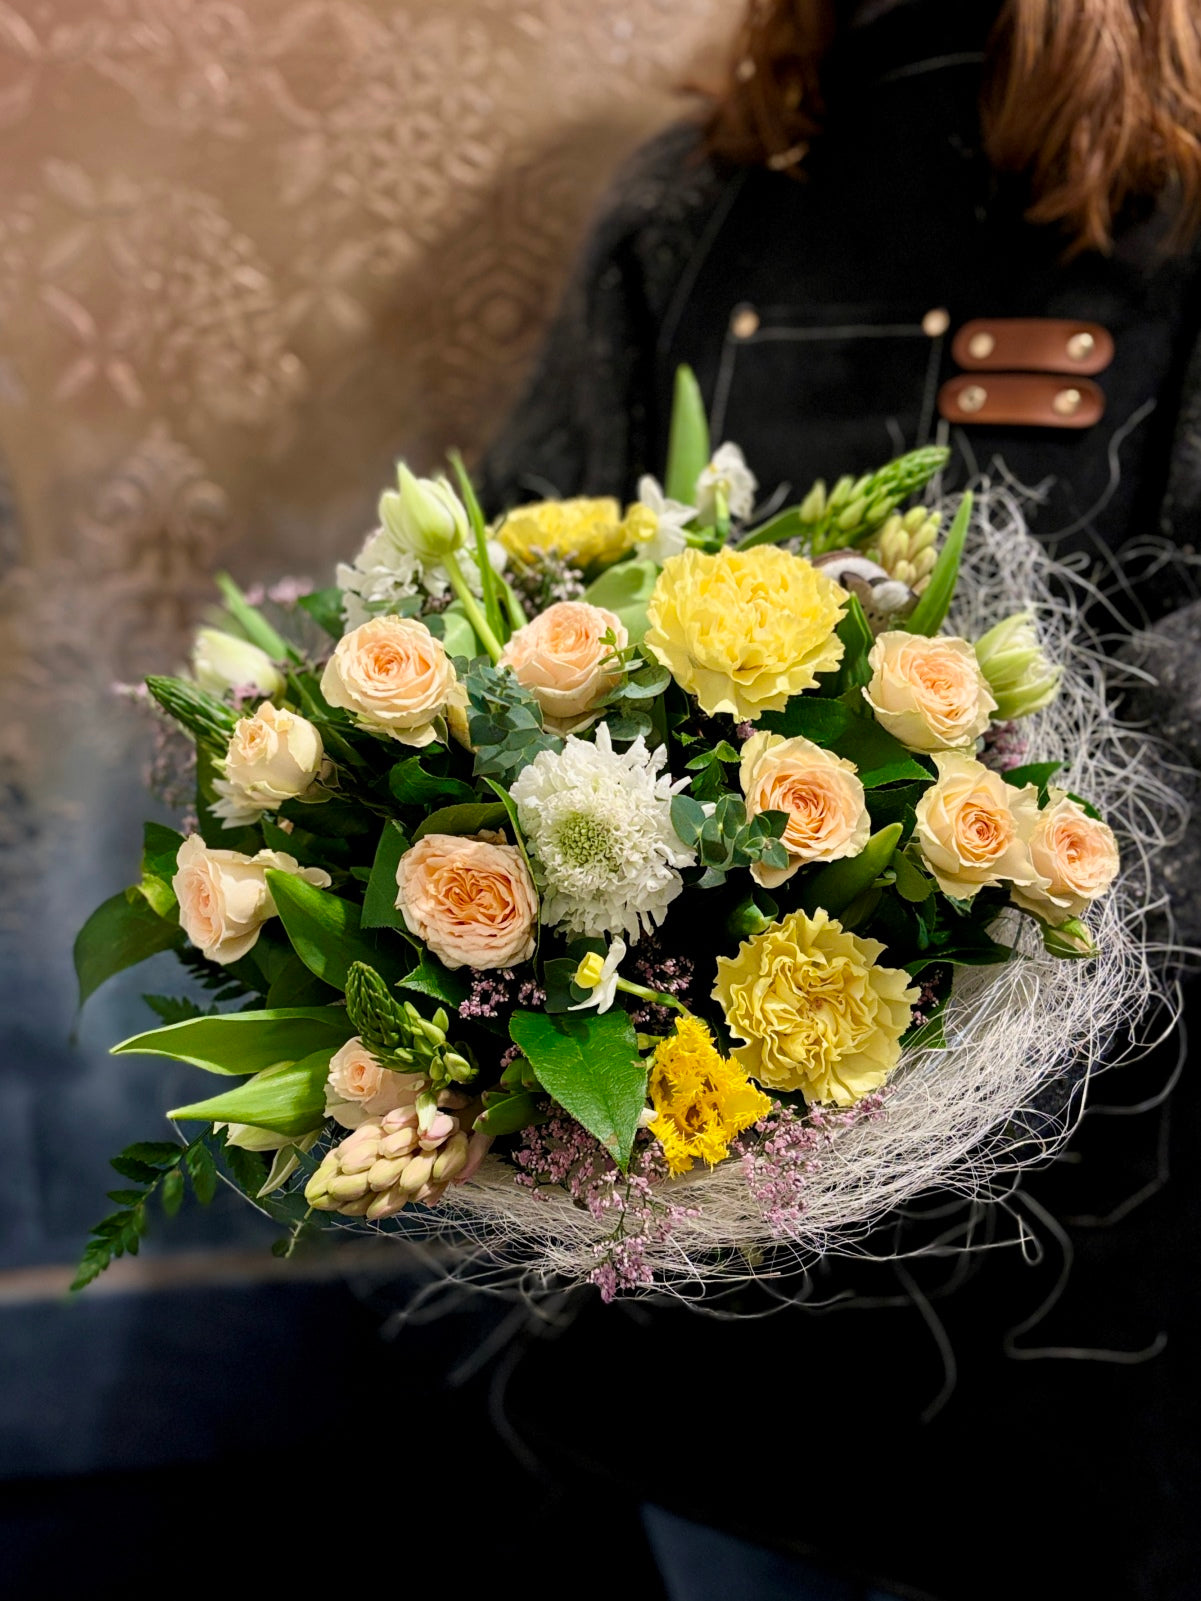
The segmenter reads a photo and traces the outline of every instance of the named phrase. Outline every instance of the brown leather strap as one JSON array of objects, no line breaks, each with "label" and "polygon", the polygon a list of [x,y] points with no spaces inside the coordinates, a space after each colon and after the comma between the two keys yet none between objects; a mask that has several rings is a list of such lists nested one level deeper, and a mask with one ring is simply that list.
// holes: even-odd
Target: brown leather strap
[{"label": "brown leather strap", "polygon": [[996,319],[982,318],[969,321],[955,334],[951,351],[956,363],[967,370],[977,372],[1045,372],[1088,376],[1105,370],[1114,358],[1114,343],[1111,334],[1100,324],[1052,319]]},{"label": "brown leather strap", "polygon": [[958,425],[1025,426],[1078,429],[1094,426],[1104,414],[1105,400],[1099,386],[1087,379],[1026,373],[986,373],[960,375],[946,382],[939,392],[938,407],[941,418]]}]

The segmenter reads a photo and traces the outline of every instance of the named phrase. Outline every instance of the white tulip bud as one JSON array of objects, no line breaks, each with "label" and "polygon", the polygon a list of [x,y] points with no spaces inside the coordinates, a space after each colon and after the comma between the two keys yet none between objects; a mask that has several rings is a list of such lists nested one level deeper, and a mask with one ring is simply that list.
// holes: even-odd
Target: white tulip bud
[{"label": "white tulip bud", "polygon": [[460,548],[467,540],[470,530],[466,509],[445,478],[431,479],[416,478],[402,462],[397,468],[399,491],[385,491],[379,502],[380,521],[396,543],[423,562],[437,562]]},{"label": "white tulip bud", "polygon": [[192,656],[192,671],[200,687],[215,695],[222,695],[233,689],[250,690],[256,695],[269,696],[281,694],[286,687],[283,676],[267,654],[257,646],[217,629],[203,627],[197,633]]}]

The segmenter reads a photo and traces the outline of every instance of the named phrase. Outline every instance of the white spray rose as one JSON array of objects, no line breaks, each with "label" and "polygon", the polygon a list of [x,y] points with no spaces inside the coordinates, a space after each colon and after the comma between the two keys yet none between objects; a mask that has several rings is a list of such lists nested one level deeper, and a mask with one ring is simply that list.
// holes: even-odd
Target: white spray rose
[{"label": "white spray rose", "polygon": [[323,743],[319,732],[309,720],[265,701],[252,716],[238,720],[223,763],[224,777],[214,782],[221,798],[213,809],[228,828],[255,821],[265,810],[274,810],[285,801],[304,796],[315,784],[324,763]]},{"label": "white spray rose", "polygon": [[171,882],[179,904],[181,926],[190,940],[212,961],[224,965],[240,959],[256,944],[263,923],[277,914],[265,877],[268,867],[292,874],[317,887],[329,887],[330,874],[319,868],[301,868],[294,856],[265,849],[253,857],[239,852],[209,848],[198,834],[186,838],[177,852],[177,870]]}]

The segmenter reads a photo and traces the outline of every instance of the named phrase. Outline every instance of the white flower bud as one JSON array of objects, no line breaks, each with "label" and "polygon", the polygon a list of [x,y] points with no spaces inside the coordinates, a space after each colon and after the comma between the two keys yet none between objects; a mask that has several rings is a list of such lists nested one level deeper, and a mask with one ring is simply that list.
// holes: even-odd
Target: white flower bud
[{"label": "white flower bud", "polygon": [[397,466],[399,491],[385,491],[379,502],[379,518],[396,544],[423,562],[436,562],[460,548],[467,539],[470,529],[466,510],[446,479],[419,479],[402,463]]},{"label": "white flower bud", "polygon": [[1026,716],[1044,708],[1056,696],[1063,668],[1051,663],[1043,651],[1030,613],[1024,612],[1010,616],[985,634],[974,646],[977,660],[995,698],[997,720],[1007,721]]},{"label": "white flower bud", "polygon": [[198,631],[194,645],[191,664],[194,676],[200,687],[215,695],[222,695],[233,689],[249,690],[257,695],[268,696],[281,694],[286,687],[283,676],[267,654],[255,645],[215,628],[203,628]]}]

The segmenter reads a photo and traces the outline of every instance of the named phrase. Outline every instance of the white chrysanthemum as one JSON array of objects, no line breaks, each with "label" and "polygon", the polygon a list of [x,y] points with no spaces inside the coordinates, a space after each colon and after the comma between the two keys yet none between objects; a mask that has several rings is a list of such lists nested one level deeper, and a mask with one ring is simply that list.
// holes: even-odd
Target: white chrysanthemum
[{"label": "white chrysanthemum", "polygon": [[569,736],[561,752],[542,752],[518,777],[510,789],[542,889],[542,921],[586,937],[624,933],[632,942],[659,923],[682,887],[679,869],[694,862],[693,853],[682,844],[671,825],[671,796],[687,786],[688,779],[673,783],[669,774],[660,773],[666,758],[662,747],[651,754],[640,736],[623,755],[614,752],[607,724],[599,725],[594,742]]},{"label": "white chrysanthemum", "polygon": [[[403,602],[421,594],[441,598],[450,586],[446,571],[439,562],[423,562],[382,527],[368,535],[353,564],[338,563],[334,581],[342,593],[345,630],[349,632],[376,616],[400,612]],[[482,583],[472,547],[461,551],[461,567],[468,586],[477,596],[482,594]],[[502,546],[490,539],[487,550],[495,572],[502,574],[508,557]]]}]

